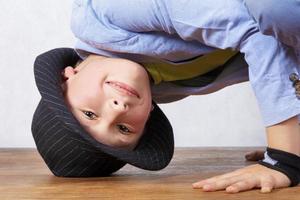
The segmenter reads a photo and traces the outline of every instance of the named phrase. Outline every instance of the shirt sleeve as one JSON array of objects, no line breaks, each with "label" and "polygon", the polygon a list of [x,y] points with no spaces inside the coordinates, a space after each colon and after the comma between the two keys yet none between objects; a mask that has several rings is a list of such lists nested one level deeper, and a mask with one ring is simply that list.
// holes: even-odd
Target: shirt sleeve
[{"label": "shirt sleeve", "polygon": [[238,50],[245,54],[245,58],[249,66],[249,79],[259,106],[265,126],[270,126],[283,121],[300,113],[300,105],[289,77],[290,73],[299,73],[299,64],[293,50],[271,36],[263,35],[259,30],[258,25],[248,12],[243,0],[203,0],[199,1],[183,0],[132,0],[128,1],[122,0],[75,0],[72,17],[72,29],[76,37],[82,42],[97,50],[101,50],[146,55],[174,61],[211,52],[217,48]]}]

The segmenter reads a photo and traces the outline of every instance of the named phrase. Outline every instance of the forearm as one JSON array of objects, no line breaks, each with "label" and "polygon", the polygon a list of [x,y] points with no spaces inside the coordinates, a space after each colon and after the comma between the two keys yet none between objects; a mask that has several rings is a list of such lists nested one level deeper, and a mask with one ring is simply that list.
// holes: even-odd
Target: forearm
[{"label": "forearm", "polygon": [[285,151],[295,154],[299,156],[300,156],[300,125],[299,127],[297,116],[296,116],[289,119],[278,124],[273,125],[266,128],[267,136],[268,147]]}]

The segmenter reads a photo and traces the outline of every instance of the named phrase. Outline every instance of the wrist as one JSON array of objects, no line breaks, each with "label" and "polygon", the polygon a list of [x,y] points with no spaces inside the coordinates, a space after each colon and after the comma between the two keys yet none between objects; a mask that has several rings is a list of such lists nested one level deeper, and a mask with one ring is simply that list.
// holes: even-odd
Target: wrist
[{"label": "wrist", "polygon": [[280,150],[271,148],[268,147],[264,155],[264,159],[259,161],[259,165],[260,164],[264,166],[275,170],[280,172],[284,174],[289,178],[291,182],[290,186],[297,186],[300,180],[300,157],[294,154]]},{"label": "wrist", "polygon": [[298,119],[296,115],[293,117],[280,123],[266,128],[267,136],[268,147],[281,150],[295,154],[299,156],[300,156],[300,127],[298,123]]}]

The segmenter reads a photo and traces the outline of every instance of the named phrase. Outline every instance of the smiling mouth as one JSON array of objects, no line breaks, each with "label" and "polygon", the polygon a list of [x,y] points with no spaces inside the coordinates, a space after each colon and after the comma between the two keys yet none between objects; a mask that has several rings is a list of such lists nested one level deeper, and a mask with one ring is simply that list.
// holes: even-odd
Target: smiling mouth
[{"label": "smiling mouth", "polygon": [[126,84],[121,82],[115,81],[106,81],[106,83],[113,87],[122,93],[130,96],[134,96],[138,98],[140,98],[140,97],[136,90],[133,89],[133,88]]}]

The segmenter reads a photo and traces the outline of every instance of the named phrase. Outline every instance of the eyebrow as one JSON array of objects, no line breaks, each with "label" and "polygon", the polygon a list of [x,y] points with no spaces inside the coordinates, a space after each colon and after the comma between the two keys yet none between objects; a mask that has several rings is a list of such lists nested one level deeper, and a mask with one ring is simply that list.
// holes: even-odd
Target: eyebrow
[{"label": "eyebrow", "polygon": [[124,146],[128,148],[129,146],[130,145],[134,142],[125,142],[119,138],[118,139],[118,144],[124,145]]}]

